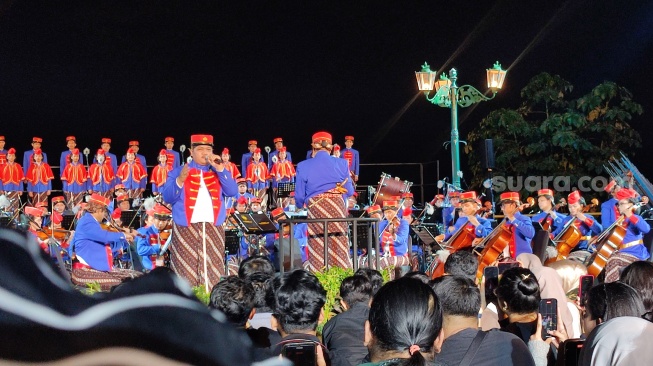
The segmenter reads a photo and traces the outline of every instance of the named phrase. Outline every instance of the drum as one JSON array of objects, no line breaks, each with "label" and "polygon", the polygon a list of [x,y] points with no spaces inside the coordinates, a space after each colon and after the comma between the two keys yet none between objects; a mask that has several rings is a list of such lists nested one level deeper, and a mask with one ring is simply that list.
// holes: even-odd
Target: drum
[{"label": "drum", "polygon": [[403,181],[398,177],[393,177],[385,173],[382,173],[378,185],[374,199],[373,204],[377,204],[382,206],[384,201],[389,200],[394,196],[400,196],[402,193],[409,192],[411,187],[413,183],[408,181]]}]

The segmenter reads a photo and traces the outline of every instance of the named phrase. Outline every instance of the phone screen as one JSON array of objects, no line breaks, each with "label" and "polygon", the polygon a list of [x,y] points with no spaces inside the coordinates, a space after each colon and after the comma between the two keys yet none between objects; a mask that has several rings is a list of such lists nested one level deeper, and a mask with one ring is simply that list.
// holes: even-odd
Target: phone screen
[{"label": "phone screen", "polygon": [[584,276],[580,276],[579,284],[580,282],[579,291],[579,295],[578,293],[580,305],[583,306],[585,305],[585,302],[591,288],[592,288],[594,280],[594,276],[592,275],[582,275]]},{"label": "phone screen", "polygon": [[314,366],[317,364],[316,355],[316,344],[311,342],[307,342],[305,343],[293,343],[287,344],[283,346],[282,351],[283,356],[287,358],[292,361],[295,365],[310,366]]},{"label": "phone screen", "polygon": [[506,270],[511,269],[509,268],[519,267],[519,262],[513,261],[509,261],[507,262],[502,262],[498,263],[499,274],[503,274]]},{"label": "phone screen", "polygon": [[539,312],[542,317],[542,325],[543,329],[542,334],[543,338],[550,337],[547,331],[557,330],[557,300],[554,298],[550,298],[546,299],[541,299],[539,308]]},{"label": "phone screen", "polygon": [[498,287],[498,279],[499,271],[498,267],[494,266],[486,266],[483,272],[485,280],[485,291],[486,303],[492,302],[496,297],[494,294],[494,290]]}]

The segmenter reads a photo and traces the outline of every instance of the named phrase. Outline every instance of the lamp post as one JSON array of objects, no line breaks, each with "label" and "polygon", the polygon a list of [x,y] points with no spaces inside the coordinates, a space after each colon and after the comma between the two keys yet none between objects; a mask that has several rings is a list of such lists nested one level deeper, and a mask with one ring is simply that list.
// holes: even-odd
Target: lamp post
[{"label": "lamp post", "polygon": [[[428,101],[441,107],[447,107],[451,109],[451,141],[444,144],[450,143],[451,147],[452,165],[452,183],[456,188],[460,189],[460,165],[458,123],[458,107],[467,107],[479,102],[493,99],[502,86],[506,73],[497,61],[492,68],[487,70],[487,81],[488,87],[492,93],[492,97],[487,97],[482,93],[470,85],[457,86],[457,70],[453,67],[449,72],[449,77],[445,73],[441,73],[440,78],[436,81],[437,73],[431,70],[429,65],[425,62],[420,72],[415,72],[419,90],[423,91]],[[430,92],[435,88],[436,92],[433,97],[429,97]]]}]

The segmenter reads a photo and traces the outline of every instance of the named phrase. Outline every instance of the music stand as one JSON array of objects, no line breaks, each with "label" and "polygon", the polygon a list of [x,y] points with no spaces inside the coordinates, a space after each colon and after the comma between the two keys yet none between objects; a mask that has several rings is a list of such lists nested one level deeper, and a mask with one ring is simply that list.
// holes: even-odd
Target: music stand
[{"label": "music stand", "polygon": [[127,225],[131,228],[137,229],[141,227],[140,222],[140,220],[136,220],[134,219],[139,213],[138,211],[134,210],[126,210],[121,212],[121,220],[123,224],[123,225]]},{"label": "music stand", "polygon": [[280,198],[285,198],[290,196],[290,193],[295,191],[295,183],[293,182],[279,182],[277,188],[277,197]]},{"label": "music stand", "polygon": [[72,230],[75,218],[75,214],[70,211],[64,211],[63,216],[62,214],[63,218],[61,225],[61,227],[65,230]]},{"label": "music stand", "polygon": [[271,220],[266,214],[248,213],[240,213],[236,212],[231,215],[235,220],[242,231],[246,234],[263,234],[277,232],[278,230]]}]

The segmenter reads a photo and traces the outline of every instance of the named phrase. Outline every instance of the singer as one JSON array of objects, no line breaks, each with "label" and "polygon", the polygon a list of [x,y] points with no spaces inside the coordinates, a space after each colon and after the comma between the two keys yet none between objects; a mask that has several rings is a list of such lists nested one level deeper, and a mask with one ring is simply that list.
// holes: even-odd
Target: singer
[{"label": "singer", "polygon": [[172,270],[185,279],[193,286],[204,285],[207,291],[220,280],[220,276],[224,275],[224,262],[225,234],[222,225],[226,218],[224,198],[237,195],[237,184],[219,157],[213,153],[213,135],[192,135],[190,151],[192,161],[171,171],[162,191],[164,201],[172,205],[173,230],[170,251],[170,263]]}]

